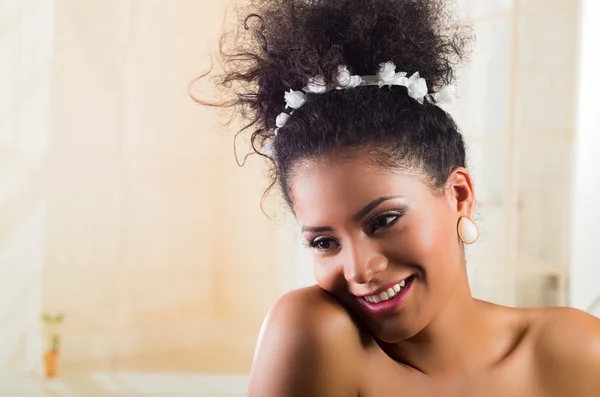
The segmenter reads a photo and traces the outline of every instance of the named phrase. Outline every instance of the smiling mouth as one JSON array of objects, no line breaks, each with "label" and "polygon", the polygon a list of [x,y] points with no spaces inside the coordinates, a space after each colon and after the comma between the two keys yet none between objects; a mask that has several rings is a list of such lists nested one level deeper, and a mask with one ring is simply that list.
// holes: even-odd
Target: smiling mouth
[{"label": "smiling mouth", "polygon": [[402,292],[403,288],[406,288],[413,276],[412,276],[392,286],[386,290],[372,295],[367,295],[360,298],[370,303],[375,304],[387,301],[393,298]]}]

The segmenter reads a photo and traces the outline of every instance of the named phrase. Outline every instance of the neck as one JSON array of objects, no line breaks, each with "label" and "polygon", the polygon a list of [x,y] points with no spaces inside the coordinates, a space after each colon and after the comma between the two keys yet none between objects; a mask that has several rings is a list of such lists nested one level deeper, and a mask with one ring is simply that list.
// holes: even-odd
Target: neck
[{"label": "neck", "polygon": [[497,357],[506,351],[496,323],[489,314],[486,304],[472,298],[466,274],[461,282],[461,288],[457,288],[448,302],[440,311],[432,322],[416,335],[409,339],[389,346],[385,348],[392,357],[428,375],[449,375],[460,373],[472,373],[483,366],[492,364]]}]

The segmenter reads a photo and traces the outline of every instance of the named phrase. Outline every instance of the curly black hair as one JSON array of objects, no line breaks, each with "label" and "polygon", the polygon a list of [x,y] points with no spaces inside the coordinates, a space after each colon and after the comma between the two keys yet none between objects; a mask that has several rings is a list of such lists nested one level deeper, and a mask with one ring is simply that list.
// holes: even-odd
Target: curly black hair
[{"label": "curly black hair", "polygon": [[466,164],[463,138],[450,114],[426,100],[423,105],[408,96],[406,87],[364,87],[342,90],[334,90],[322,95],[309,95],[307,103],[295,111],[285,126],[275,136],[276,118],[286,107],[283,94],[291,89],[300,91],[313,76],[321,75],[328,81],[335,81],[339,65],[346,65],[353,75],[375,75],[381,63],[390,61],[409,76],[418,71],[426,81],[430,93],[454,82],[455,74],[454,67],[464,59],[472,40],[471,28],[455,19],[447,1],[437,0],[253,0],[243,14],[238,30],[222,38],[221,54],[223,58],[224,73],[216,78],[216,83],[233,93],[233,99],[226,104],[247,120],[243,131],[251,132],[251,143],[255,152],[264,155],[261,150],[267,142],[273,145],[274,153],[271,157],[273,184],[280,183],[284,197],[291,206],[290,177],[298,160],[312,159],[350,148],[363,151],[367,159],[380,166],[419,172],[426,176],[434,189],[443,186],[454,169]]}]

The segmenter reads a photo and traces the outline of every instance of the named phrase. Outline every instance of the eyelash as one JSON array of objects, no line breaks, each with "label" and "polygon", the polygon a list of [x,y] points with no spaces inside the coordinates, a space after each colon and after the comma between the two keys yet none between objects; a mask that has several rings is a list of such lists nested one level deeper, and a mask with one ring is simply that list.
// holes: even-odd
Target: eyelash
[{"label": "eyelash", "polygon": [[[374,234],[381,230],[388,228],[394,225],[403,215],[403,211],[397,211],[393,212],[389,212],[377,215],[373,217],[369,223],[369,233]],[[339,247],[339,243],[335,239],[328,237],[320,236],[310,241],[306,241],[305,244],[308,248],[312,248],[318,251],[323,253],[327,253],[333,250],[332,248],[319,248],[318,245],[320,242],[327,241],[334,241]],[[381,219],[388,219],[390,218],[394,218],[393,220],[387,223],[383,226],[376,230],[373,230],[373,226],[375,222]]]},{"label": "eyelash", "polygon": [[316,249],[317,251],[325,253],[329,252],[333,250],[332,248],[321,248],[317,245],[321,242],[325,242],[326,241],[328,242],[333,241],[337,243],[339,247],[339,243],[333,239],[326,237],[319,237],[313,240],[309,241],[308,241],[304,244],[309,248]]},{"label": "eyelash", "polygon": [[[368,231],[372,234],[376,234],[379,230],[385,229],[394,225],[403,214],[402,212],[388,212],[386,213],[380,214],[372,218],[369,224],[370,230]],[[391,221],[386,223],[377,230],[373,230],[375,222],[379,221],[381,219],[388,220],[386,219],[393,218]]]}]

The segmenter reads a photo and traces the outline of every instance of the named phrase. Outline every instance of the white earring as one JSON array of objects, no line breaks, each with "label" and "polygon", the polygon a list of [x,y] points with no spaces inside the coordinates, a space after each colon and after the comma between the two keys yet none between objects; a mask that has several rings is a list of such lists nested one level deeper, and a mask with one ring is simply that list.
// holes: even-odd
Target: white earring
[{"label": "white earring", "polygon": [[478,240],[480,233],[476,225],[472,220],[468,218],[463,216],[459,220],[457,228],[459,237],[463,243],[468,244],[473,244]]}]

